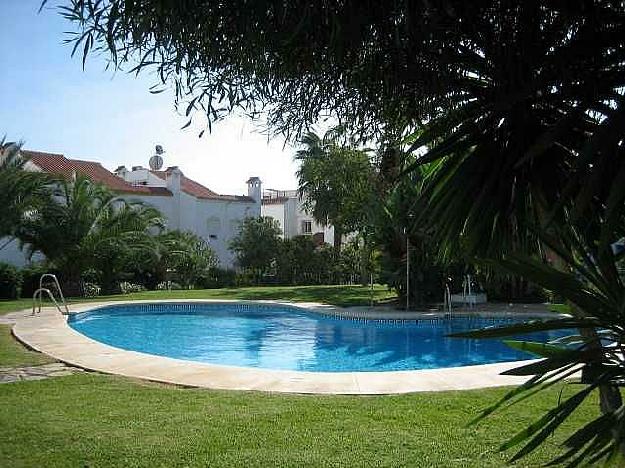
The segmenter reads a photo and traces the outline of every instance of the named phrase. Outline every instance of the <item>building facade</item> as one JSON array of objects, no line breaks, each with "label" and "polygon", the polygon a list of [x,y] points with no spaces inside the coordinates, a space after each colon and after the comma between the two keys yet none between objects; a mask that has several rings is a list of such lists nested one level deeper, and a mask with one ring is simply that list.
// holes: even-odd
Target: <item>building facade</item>
[{"label": "building facade", "polygon": [[[22,154],[28,159],[26,170],[47,172],[69,178],[78,175],[84,175],[93,181],[104,185],[122,197],[131,200],[138,200],[151,205],[158,209],[166,219],[166,228],[172,230],[189,231],[205,239],[219,258],[221,267],[230,268],[234,267],[234,256],[228,247],[233,237],[237,235],[240,226],[246,217],[257,217],[261,215],[261,201],[262,185],[260,179],[252,177],[247,181],[248,195],[222,195],[189,178],[177,167],[169,167],[164,170],[154,170],[135,165],[130,171],[121,165],[114,173],[109,171],[97,162],[65,158],[65,155],[22,150]],[[0,251],[0,260],[20,266],[27,265],[28,261],[20,249],[17,241],[13,241]]]},{"label": "building facade", "polygon": [[320,244],[327,243],[334,244],[334,230],[332,226],[324,226],[316,222],[310,214],[306,211],[303,201],[296,190],[292,190],[282,191],[269,189],[264,192],[261,203],[261,212],[262,216],[271,217],[279,223],[283,238],[288,239],[301,235],[305,235],[312,236],[316,244]]}]

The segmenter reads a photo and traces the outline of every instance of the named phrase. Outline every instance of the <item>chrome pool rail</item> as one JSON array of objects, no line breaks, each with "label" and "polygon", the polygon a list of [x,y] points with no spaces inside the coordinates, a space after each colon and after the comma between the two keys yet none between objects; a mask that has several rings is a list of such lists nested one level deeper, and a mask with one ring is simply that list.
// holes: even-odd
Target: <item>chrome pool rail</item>
[{"label": "chrome pool rail", "polygon": [[[55,274],[47,273],[40,276],[39,287],[33,294],[32,316],[36,313],[41,313],[42,303],[42,297],[44,293],[47,294],[60,313],[68,315],[70,312],[58,280]],[[51,290],[43,287],[44,278],[51,278],[53,284],[56,288],[61,302],[64,307],[65,311],[63,311]]]},{"label": "chrome pool rail", "polygon": [[444,296],[443,307],[443,312],[444,312],[446,316],[451,316],[452,312],[452,298],[451,291],[449,285],[449,283],[446,283],[445,286]]}]

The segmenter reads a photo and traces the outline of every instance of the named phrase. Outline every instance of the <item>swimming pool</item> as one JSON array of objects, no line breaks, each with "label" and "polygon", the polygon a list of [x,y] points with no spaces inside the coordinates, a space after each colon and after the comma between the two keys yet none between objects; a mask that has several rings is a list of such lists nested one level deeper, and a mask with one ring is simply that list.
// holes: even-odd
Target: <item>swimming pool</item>
[{"label": "swimming pool", "polygon": [[[357,372],[414,370],[466,366],[529,359],[533,356],[510,348],[498,340],[474,340],[445,337],[450,333],[487,326],[511,323],[521,319],[473,317],[437,318],[421,320],[375,320],[349,319],[324,315],[290,305],[246,303],[143,303],[108,306],[73,315],[68,320],[70,327],[88,337],[117,348],[144,353],[212,364],[269,369],[321,372]],[[545,342],[558,336],[557,332],[532,334],[531,339]]]}]

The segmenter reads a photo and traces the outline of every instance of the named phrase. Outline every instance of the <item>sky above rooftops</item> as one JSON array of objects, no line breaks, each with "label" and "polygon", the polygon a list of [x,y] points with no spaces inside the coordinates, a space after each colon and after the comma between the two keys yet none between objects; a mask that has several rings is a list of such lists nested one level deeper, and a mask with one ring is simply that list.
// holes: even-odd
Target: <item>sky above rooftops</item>
[{"label": "sky above rooftops", "polygon": [[149,75],[137,76],[105,70],[105,60],[97,57],[89,57],[83,72],[79,53],[71,59],[71,46],[63,44],[64,32],[71,29],[71,25],[61,18],[54,9],[55,1],[50,0],[42,12],[37,14],[41,0],[2,0],[2,14],[0,18],[0,138],[5,135],[8,141],[23,141],[26,149],[64,154],[68,158],[99,161],[111,171],[118,166],[147,165],[157,143],[165,147],[164,166],[179,166],[185,175],[222,194],[246,194],[246,180],[251,176],[260,176],[264,187],[284,190],[296,188],[294,149],[278,138],[268,141],[248,118],[231,117],[214,125],[211,133],[206,132],[200,140],[197,135],[203,127],[202,121],[181,131],[186,119],[175,112],[172,93],[149,94],[149,89],[157,80]]}]

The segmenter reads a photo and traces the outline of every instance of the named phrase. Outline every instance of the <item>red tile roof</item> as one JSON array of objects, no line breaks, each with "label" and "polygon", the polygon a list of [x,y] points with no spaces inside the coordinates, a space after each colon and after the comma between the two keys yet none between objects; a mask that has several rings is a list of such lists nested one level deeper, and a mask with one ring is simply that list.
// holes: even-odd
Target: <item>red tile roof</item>
[{"label": "red tile roof", "polygon": [[67,158],[61,154],[22,150],[21,153],[33,163],[41,169],[46,172],[68,178],[73,176],[74,172],[85,176],[94,182],[102,184],[115,192],[124,193],[134,193],[140,195],[151,195],[172,196],[171,192],[163,187],[136,186],[129,183],[109,171],[99,163],[91,161],[77,160]]},{"label": "red tile roof", "polygon": [[[139,195],[149,195],[172,196],[171,192],[165,187],[156,187],[141,185],[132,185],[109,171],[98,162],[70,159],[61,154],[50,153],[26,150],[21,150],[22,154],[43,171],[69,178],[73,176],[74,172],[87,177],[94,182],[99,183],[118,193],[133,193]],[[183,192],[201,199],[206,199],[245,202],[254,202],[252,198],[247,196],[227,195],[221,195],[216,193],[199,183],[182,175],[181,180],[181,188]],[[150,171],[163,180],[167,178],[168,171]]]},{"label": "red tile roof", "polygon": [[[255,202],[252,198],[247,196],[225,195],[218,194],[199,183],[183,175],[181,177],[181,190],[186,193],[201,199],[209,199],[229,201],[248,202]],[[169,168],[165,171],[149,171],[163,180],[167,180],[167,175],[170,170]]]}]

